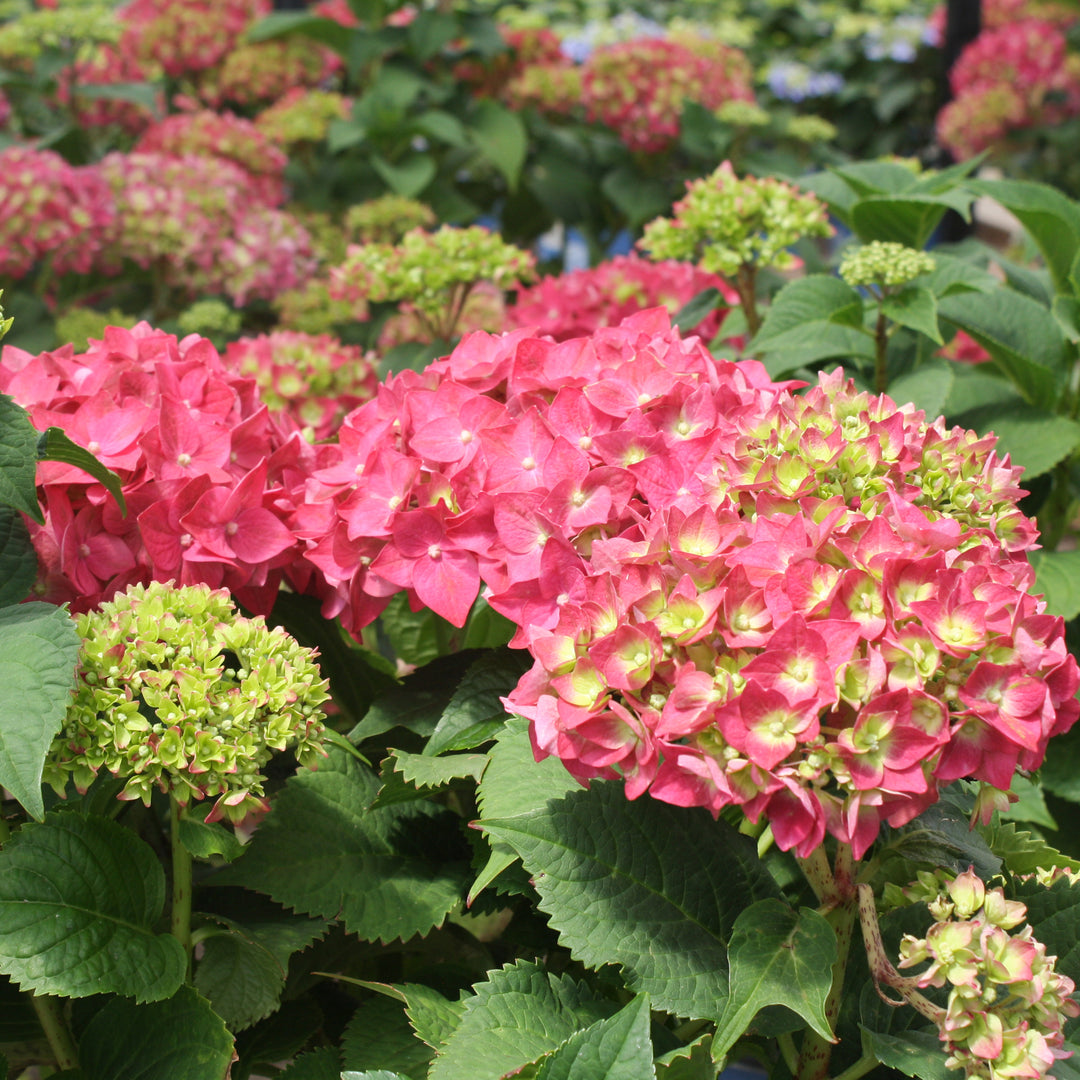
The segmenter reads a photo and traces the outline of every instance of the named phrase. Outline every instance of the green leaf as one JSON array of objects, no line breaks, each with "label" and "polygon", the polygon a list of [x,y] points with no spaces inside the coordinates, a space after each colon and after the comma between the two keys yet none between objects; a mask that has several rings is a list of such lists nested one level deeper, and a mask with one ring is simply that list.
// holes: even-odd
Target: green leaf
[{"label": "green leaf", "polygon": [[342,1070],[340,1053],[336,1047],[326,1046],[302,1054],[278,1076],[278,1080],[340,1080]]},{"label": "green leaf", "polygon": [[122,998],[113,999],[98,1012],[86,1027],[79,1046],[81,1066],[85,1080],[225,1080],[233,1057],[233,1040],[221,1019],[215,1015],[209,1004],[191,988],[182,987],[171,999],[148,1005],[139,1005]]},{"label": "green leaf", "polygon": [[420,788],[436,788],[445,786],[455,779],[471,778],[478,781],[488,760],[485,754],[453,754],[441,757],[411,753],[395,748],[391,753],[390,758],[395,772],[399,773],[408,783]]},{"label": "green leaf", "polygon": [[863,197],[879,195],[896,195],[914,188],[918,179],[911,169],[899,163],[886,161],[868,161],[833,167],[831,172],[842,179],[858,194]]},{"label": "green leaf", "polygon": [[360,144],[366,140],[369,132],[369,124],[363,120],[351,118],[347,119],[338,118],[332,120],[327,130],[327,149],[332,154],[336,154],[341,151]]},{"label": "green leaf", "polygon": [[528,137],[523,121],[519,115],[491,99],[482,99],[477,104],[470,117],[469,134],[484,158],[502,174],[511,190],[516,189],[525,160],[528,146]]},{"label": "green leaf", "polygon": [[953,209],[969,220],[972,195],[957,191],[946,194],[936,195],[871,196],[861,199],[850,209],[850,219],[854,233],[864,242],[879,241],[900,243],[919,250],[923,249],[948,209]]},{"label": "green leaf", "polygon": [[517,628],[513,622],[491,608],[483,597],[478,597],[471,610],[464,628],[464,638],[461,645],[461,649],[491,649],[507,645],[514,635]]},{"label": "green leaf", "polygon": [[641,993],[614,1016],[597,1021],[586,1029],[577,1032],[541,1061],[536,1073],[536,1080],[595,1080],[601,1076],[606,1080],[639,1080],[653,1075],[653,1058],[650,1034],[649,996]]},{"label": "green leaf", "polygon": [[682,333],[689,333],[703,320],[719,306],[727,306],[718,288],[710,287],[699,292],[678,311],[673,318],[672,323]]},{"label": "green leaf", "polygon": [[935,268],[920,277],[920,281],[939,299],[945,296],[970,292],[993,292],[1001,287],[998,279],[986,270],[966,259],[934,251]]},{"label": "green leaf", "polygon": [[1080,445],[1080,422],[1023,403],[1006,409],[999,406],[988,406],[967,412],[956,418],[956,422],[981,434],[993,433],[997,435],[997,452],[999,456],[1009,453],[1013,464],[1025,468],[1024,480],[1045,474]]},{"label": "green leaf", "polygon": [[591,968],[614,962],[622,966],[630,990],[649,993],[656,1008],[691,1018],[719,1019],[727,999],[727,942],[737,914],[753,901],[779,895],[777,887],[758,858],[754,844],[721,820],[714,821],[706,812],[671,806],[653,799],[627,800],[620,783],[594,781],[591,787],[521,816],[483,822],[484,829],[517,850],[541,897],[540,906],[574,957]]},{"label": "green leaf", "polygon": [[[579,788],[579,784],[567,771],[559,758],[550,756],[539,762],[535,762],[529,732],[529,721],[516,715],[507,721],[488,755],[489,763],[481,778],[478,790],[478,801],[482,819],[511,818],[545,806],[549,802]],[[469,891],[469,903],[500,874],[518,858],[516,851],[506,841],[491,838],[491,856]],[[484,828],[483,819],[478,826]]]},{"label": "green leaf", "polygon": [[1012,822],[1029,824],[1051,830],[1058,830],[1058,825],[1046,804],[1043,786],[1018,773],[1013,776],[1010,791],[1016,800],[1010,804],[1005,816]]},{"label": "green leaf", "polygon": [[883,308],[885,315],[894,322],[924,334],[939,345],[944,344],[938,324],[937,315],[937,301],[932,291],[924,286],[910,285],[900,291],[885,298]]},{"label": "green leaf", "polygon": [[1062,296],[1056,296],[1053,301],[1052,308],[1052,314],[1068,340],[1074,344],[1080,341],[1080,301],[1074,297]]},{"label": "green leaf", "polygon": [[36,554],[24,519],[18,511],[10,507],[0,505],[0,606],[18,603],[26,598],[36,579],[38,566]]},{"label": "green leaf", "polygon": [[269,14],[247,30],[245,36],[247,41],[258,42],[270,40],[293,34],[300,34],[326,45],[343,57],[347,56],[354,31],[333,19],[313,16],[303,12],[282,12]]},{"label": "green leaf", "polygon": [[467,145],[467,134],[464,126],[454,114],[443,110],[431,109],[417,116],[412,123],[417,132],[450,146],[461,147]]},{"label": "green leaf", "polygon": [[996,822],[980,830],[989,843],[994,854],[1000,858],[1013,875],[1032,874],[1038,869],[1048,869],[1059,867],[1075,870],[1080,868],[1080,862],[1060,853],[1041,838],[1018,828],[1014,822]]},{"label": "green leaf", "polygon": [[1039,774],[1040,781],[1047,791],[1071,802],[1080,802],[1080,727],[1074,726],[1071,730],[1055,738],[1049,754],[1041,767]]},{"label": "green leaf", "polygon": [[953,418],[987,405],[999,406],[1002,412],[1024,404],[1011,383],[1000,375],[988,370],[992,365],[972,365],[957,363],[949,363],[953,376],[953,381],[945,407],[945,414],[954,422]]},{"label": "green leaf", "polygon": [[467,883],[464,864],[445,859],[445,810],[425,801],[368,809],[379,788],[378,778],[371,770],[336,748],[316,771],[303,770],[291,778],[277,797],[274,811],[258,829],[245,855],[215,878],[223,884],[238,884],[269,894],[275,901],[298,911],[344,921],[348,930],[369,941],[405,939],[436,927],[458,903]]},{"label": "green leaf", "polygon": [[230,862],[239,857],[245,850],[233,831],[216,822],[208,823],[198,819],[185,816],[180,819],[179,838],[185,849],[195,858],[209,860],[216,856],[221,857]]},{"label": "green leaf", "polygon": [[41,524],[45,521],[38,503],[35,484],[38,433],[33,427],[25,410],[6,395],[0,395],[0,504],[22,511]]},{"label": "green leaf", "polygon": [[1053,187],[1036,182],[1009,180],[985,181],[975,180],[967,184],[976,195],[986,195],[1000,203],[1020,220],[1042,253],[1052,277],[1056,291],[1063,294],[1070,291],[1069,275],[1080,244],[1080,206]]},{"label": "green leaf", "polygon": [[528,655],[521,650],[502,649],[495,651],[485,651],[468,669],[454,691],[424,751],[425,755],[435,755],[452,750],[470,749],[492,739],[501,729],[508,715],[501,699],[513,689],[530,665]]},{"label": "green leaf", "polygon": [[380,617],[379,627],[386,632],[395,655],[406,663],[420,667],[451,650],[451,644],[457,631],[449,622],[426,608],[418,612],[411,611],[404,593],[396,594]]},{"label": "green leaf", "polygon": [[377,698],[362,720],[349,734],[350,739],[356,744],[397,727],[402,727],[424,738],[431,736],[450,699],[454,688],[463,673],[457,665],[457,658],[445,657],[404,678],[400,684]]},{"label": "green leaf", "polygon": [[850,229],[850,211],[858,200],[858,194],[852,186],[831,170],[823,170],[800,178],[798,186],[801,190],[815,194],[827,203],[831,214],[837,218],[845,227]]},{"label": "green leaf", "polygon": [[183,981],[187,964],[183,949],[173,936],[154,932],[165,903],[165,878],[155,852],[132,832],[104,818],[85,817],[71,812],[52,812],[39,824],[26,824],[0,850],[0,969],[25,989],[75,998],[100,993],[125,994],[139,1001],[155,1001],[172,996]]},{"label": "green leaf", "polygon": [[325,1016],[309,995],[292,1000],[287,1000],[277,1012],[254,1027],[237,1034],[236,1047],[239,1058],[234,1070],[240,1077],[249,1077],[261,1065],[276,1063],[292,1057],[302,1049],[323,1025]]},{"label": "green leaf", "polygon": [[636,230],[649,221],[671,210],[671,199],[666,186],[657,179],[645,177],[637,170],[629,166],[620,166],[604,176],[600,184],[601,191],[626,217],[631,230]]},{"label": "green leaf", "polygon": [[80,97],[128,102],[140,106],[150,112],[154,117],[159,119],[162,105],[160,89],[156,85],[146,82],[126,82],[106,84],[94,84],[79,82],[74,88],[75,94]]},{"label": "green leaf", "polygon": [[719,1061],[745,1032],[759,1010],[769,1005],[784,1005],[799,1015],[824,1039],[832,1041],[833,1035],[824,1010],[832,979],[832,968],[837,956],[836,935],[824,917],[812,909],[802,908],[798,912],[778,899],[764,899],[744,910],[736,920],[729,944],[729,993],[725,1010],[713,1039],[713,1057]]},{"label": "green leaf", "polygon": [[1029,297],[1003,287],[991,294],[971,292],[942,299],[939,304],[939,316],[966,332],[988,350],[1000,369],[1010,378],[1022,396],[1032,404],[1051,409],[1055,407],[1068,355],[1068,345],[1061,330],[1045,308]]},{"label": "green leaf", "polygon": [[1029,558],[1036,571],[1035,583],[1031,591],[1044,596],[1049,614],[1062,616],[1068,622],[1080,615],[1080,550],[1062,551],[1041,551],[1031,552]]},{"label": "green leaf", "polygon": [[427,61],[461,33],[458,19],[452,14],[430,9],[420,11],[407,28],[408,39],[419,61]]},{"label": "green leaf", "polygon": [[681,1047],[660,1056],[654,1061],[656,1076],[656,1080],[716,1080],[719,1069],[711,1054],[712,1037],[709,1033],[687,1046]]},{"label": "green leaf", "polygon": [[120,478],[105,466],[89,451],[72,442],[60,428],[50,426],[38,439],[36,451],[38,460],[61,462],[77,467],[95,478],[106,488],[116,501],[122,514],[126,515],[126,503],[122,492]]},{"label": "green leaf", "polygon": [[435,1052],[414,1034],[402,1005],[386,997],[375,997],[362,1003],[351,1018],[343,1034],[341,1047],[344,1067],[350,1070],[362,1070],[384,1066],[413,1080],[426,1080],[429,1065]]},{"label": "green leaf", "polygon": [[960,873],[973,866],[977,875],[987,880],[1000,872],[1001,860],[992,850],[979,832],[971,830],[969,818],[971,802],[951,787],[938,801],[909,823],[890,831],[887,843],[881,854],[890,853],[919,863],[948,869]]},{"label": "green leaf", "polygon": [[497,1080],[553,1050],[574,1033],[613,1013],[618,1006],[568,976],[551,975],[535,964],[523,961],[489,972],[488,981],[474,986],[475,994],[466,998],[461,1021],[431,1065],[430,1080]]},{"label": "green leaf", "polygon": [[40,820],[44,812],[41,790],[43,766],[54,736],[61,728],[72,697],[81,643],[73,621],[65,609],[38,602],[0,608],[0,686],[4,687],[0,713],[0,787],[6,787],[33,817]]},{"label": "green leaf", "polygon": [[933,419],[942,414],[954,382],[953,366],[945,359],[933,358],[910,371],[906,372],[890,382],[888,386],[888,395],[899,404],[910,402],[925,412],[928,419]]},{"label": "green leaf", "polygon": [[429,154],[413,153],[393,164],[378,154],[372,154],[369,159],[371,165],[391,190],[400,195],[411,198],[418,196],[435,177],[437,170],[436,162]]},{"label": "green leaf", "polygon": [[285,980],[286,971],[270,951],[241,933],[222,931],[203,939],[203,954],[195,973],[194,986],[212,1005],[215,1011],[233,1031],[238,1031],[251,1026],[274,1011],[278,1004]]},{"label": "green leaf", "polygon": [[862,327],[864,315],[864,301],[858,292],[839,278],[825,274],[814,274],[788,283],[776,295],[767,311],[760,330],[748,347],[748,352],[757,351],[772,341],[804,328],[807,323],[826,321],[849,327]]},{"label": "green leaf", "polygon": [[945,1056],[940,1039],[933,1031],[908,1030],[900,1034],[876,1032],[860,1025],[865,1048],[885,1066],[921,1080],[951,1080],[956,1074],[945,1067]]},{"label": "green leaf", "polygon": [[1031,926],[1035,939],[1045,945],[1047,956],[1057,956],[1056,970],[1074,981],[1080,980],[1080,944],[1075,929],[1080,917],[1080,889],[1073,885],[1066,876],[1046,888],[1034,880],[1015,882],[1015,898],[1027,905],[1027,922]]},{"label": "green leaf", "polygon": [[381,1069],[375,1070],[358,1072],[354,1071],[346,1071],[341,1074],[341,1080],[411,1080],[411,1078],[403,1074]]},{"label": "green leaf", "polygon": [[1006,257],[996,250],[992,254],[992,258],[1005,274],[1005,279],[1010,288],[1029,296],[1037,302],[1049,308],[1054,297],[1053,283],[1048,271],[1044,269],[1034,269]]}]

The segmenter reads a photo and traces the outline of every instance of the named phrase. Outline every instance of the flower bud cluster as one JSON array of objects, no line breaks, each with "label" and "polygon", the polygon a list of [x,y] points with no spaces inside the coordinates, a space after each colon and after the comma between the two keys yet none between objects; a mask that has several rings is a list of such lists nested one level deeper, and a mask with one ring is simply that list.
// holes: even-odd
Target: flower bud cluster
[{"label": "flower bud cluster", "polygon": [[1010,131],[1046,124],[1056,124],[1080,114],[1080,58],[1069,54],[1064,30],[1044,18],[1028,18],[983,32],[965,48],[949,73],[954,99],[940,113],[936,124],[940,142],[960,158],[976,154],[1002,140]]},{"label": "flower bud cluster", "polygon": [[42,259],[50,258],[54,274],[69,272],[85,273],[90,270],[100,247],[114,223],[114,210],[109,189],[93,166],[71,166],[54,151],[12,146],[0,152],[0,274],[17,279],[30,273]]},{"label": "flower bud cluster", "polygon": [[331,50],[308,38],[294,36],[287,39],[241,44],[227,54],[219,65],[201,74],[198,80],[197,94],[210,106],[219,107],[228,104],[248,109],[271,105],[295,90],[310,89],[325,85],[341,68],[343,62]]},{"label": "flower bud cluster", "polygon": [[[948,1001],[939,1019],[940,1035],[949,1053],[947,1067],[964,1069],[967,1076],[998,1080],[1010,1077],[1044,1077],[1060,1054],[1064,1041],[1062,1028],[1067,1019],[1080,1016],[1080,1005],[1071,996],[1075,988],[1072,980],[1054,970],[1056,958],[1046,955],[1046,947],[1035,939],[1030,925],[1014,932],[1026,917],[1026,905],[1005,899],[1002,888],[990,889],[970,870],[947,882],[943,890],[926,900],[936,921],[922,939],[906,934],[900,945],[901,969],[929,961],[929,966],[916,976],[918,987],[949,987]],[[921,881],[921,892],[928,892],[931,881]]]},{"label": "flower bud cluster", "polygon": [[702,39],[694,46],[670,40],[646,38],[596,48],[582,66],[582,100],[588,119],[615,131],[630,149],[650,154],[664,150],[679,137],[681,115],[686,101],[696,102],[713,111],[730,99],[753,101],[752,74],[747,58],[738,50],[711,39]]},{"label": "flower bud cluster", "polygon": [[517,110],[533,108],[543,114],[555,116],[567,116],[576,111],[583,94],[583,82],[581,68],[565,62],[551,63],[531,63],[522,68],[507,84],[502,93],[501,99],[511,108]]},{"label": "flower bud cluster", "polygon": [[12,61],[35,60],[44,50],[69,50],[76,44],[92,44],[115,43],[121,39],[122,26],[115,16],[113,6],[107,3],[94,3],[75,7],[64,7],[53,10],[45,8],[35,9],[0,25],[0,59]]},{"label": "flower bud cluster", "polygon": [[310,334],[332,333],[336,327],[364,321],[368,318],[367,304],[361,299],[343,300],[332,298],[328,279],[316,276],[297,287],[279,292],[272,301],[280,328]]},{"label": "flower bud cluster", "polygon": [[183,806],[194,800],[215,800],[205,820],[240,821],[250,813],[267,809],[262,770],[274,752],[292,748],[300,765],[313,767],[322,754],[323,716],[320,706],[329,696],[315,660],[316,652],[301,646],[281,628],[267,629],[263,617],[240,617],[227,592],[202,586],[176,587],[171,583],[132,587],[77,620],[82,644],[77,691],[45,762],[44,779],[62,796],[70,778],[84,792],[103,768],[126,782],[119,798],[150,803],[154,790],[168,793]]},{"label": "flower bud cluster", "polygon": [[228,112],[220,113],[209,110],[175,114],[155,123],[144,132],[134,147],[134,152],[165,155],[175,158],[191,156],[220,158],[240,167],[251,178],[250,186],[257,200],[269,206],[278,206],[285,198],[284,172],[288,160],[284,152],[277,146],[252,122]]},{"label": "flower bud cluster", "polygon": [[895,242],[873,241],[846,251],[839,267],[840,278],[853,287],[876,285],[885,289],[895,288],[908,284],[921,275],[933,271],[937,263],[932,256],[920,250]]},{"label": "flower bud cluster", "polygon": [[90,339],[101,339],[106,326],[129,326],[134,324],[137,320],[116,307],[105,313],[92,308],[75,305],[66,309],[63,314],[57,316],[55,325],[57,338],[62,341],[72,343],[78,351],[84,351],[89,347],[88,343]]},{"label": "flower bud cluster", "polygon": [[223,357],[225,366],[255,380],[263,401],[272,409],[288,412],[310,441],[322,441],[334,435],[345,415],[374,395],[378,380],[373,358],[358,347],[345,345],[326,334],[316,336],[288,331],[277,331],[255,337],[244,337],[229,344]]},{"label": "flower bud cluster", "polygon": [[437,219],[433,210],[417,200],[394,194],[388,194],[376,199],[352,205],[346,212],[344,222],[346,231],[350,237],[358,243],[397,244],[409,232],[415,229],[428,229],[436,224]]},{"label": "flower bud cluster", "polygon": [[837,128],[830,122],[821,117],[814,115],[801,115],[789,118],[786,128],[786,134],[792,138],[807,144],[830,143],[837,137]]},{"label": "flower bud cluster", "polygon": [[454,77],[469,86],[477,96],[502,99],[508,85],[525,71],[533,67],[571,67],[562,52],[559,37],[548,28],[531,26],[523,27],[499,26],[499,32],[507,46],[505,50],[486,60],[464,60],[454,66]]},{"label": "flower bud cluster", "polygon": [[[177,315],[177,326],[184,335],[193,334],[211,339],[219,350],[224,348],[228,341],[238,336],[242,323],[242,315],[220,299],[205,299],[197,301]],[[62,340],[74,340],[62,336]],[[114,322],[109,325],[119,325]]]},{"label": "flower bud cluster", "polygon": [[293,148],[302,143],[316,143],[325,139],[332,122],[337,119],[347,119],[351,108],[351,100],[338,92],[301,87],[293,87],[257,116],[255,122],[258,129],[274,144],[287,148]]},{"label": "flower bud cluster", "polygon": [[[529,327],[558,341],[590,334],[601,326],[615,326],[636,311],[663,306],[673,315],[705,288],[717,288],[729,306],[738,303],[738,295],[722,278],[706,272],[691,264],[670,261],[655,263],[633,254],[611,258],[595,267],[544,278],[535,285],[520,290],[507,311],[508,328]],[[684,331],[697,334],[708,342],[718,333],[725,311],[710,312],[697,326]]]},{"label": "flower bud cluster", "polygon": [[704,271],[734,277],[741,266],[788,268],[795,262],[787,248],[803,237],[832,235],[825,205],[815,196],[800,191],[780,179],[747,177],[739,180],[729,162],[725,162],[709,176],[688,182],[686,196],[674,205],[673,218],[659,218],[646,226],[640,245],[654,260],[673,259],[697,263]]}]

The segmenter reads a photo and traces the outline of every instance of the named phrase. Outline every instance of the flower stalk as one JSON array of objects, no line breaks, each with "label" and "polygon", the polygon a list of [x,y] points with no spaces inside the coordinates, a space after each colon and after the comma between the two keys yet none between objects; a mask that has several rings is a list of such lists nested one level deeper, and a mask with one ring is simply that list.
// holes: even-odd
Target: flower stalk
[{"label": "flower stalk", "polygon": [[54,1056],[58,1067],[62,1071],[78,1068],[79,1064],[77,1049],[60,1008],[60,999],[51,995],[36,995],[29,991],[28,996]]},{"label": "flower stalk", "polygon": [[172,900],[170,922],[171,933],[184,949],[189,974],[191,967],[192,953],[191,920],[193,884],[193,858],[180,839],[180,825],[184,810],[174,796],[170,796],[170,844],[172,856]]}]

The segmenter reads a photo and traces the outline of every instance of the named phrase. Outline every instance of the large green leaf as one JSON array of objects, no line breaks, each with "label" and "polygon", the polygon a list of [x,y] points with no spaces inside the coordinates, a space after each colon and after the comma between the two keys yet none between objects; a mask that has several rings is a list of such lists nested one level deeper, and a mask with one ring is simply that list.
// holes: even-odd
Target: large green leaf
[{"label": "large green leaf", "polygon": [[703,810],[679,808],[651,799],[627,800],[619,782],[594,782],[589,790],[578,791],[527,814],[482,823],[487,832],[517,849],[561,940],[583,964],[595,968],[612,962],[623,967],[630,989],[649,993],[655,1007],[683,1016],[718,1020],[724,1009],[728,991],[727,943],[738,913],[755,900],[778,896],[778,889],[757,856],[754,844],[722,821],[715,821]]},{"label": "large green leaf", "polygon": [[1069,353],[1065,337],[1047,309],[1029,297],[1003,287],[993,293],[970,292],[942,298],[939,303],[939,317],[965,331],[985,348],[1024,398],[1032,404],[1052,409],[1056,406]]},{"label": "large green leaf", "polygon": [[291,909],[343,921],[348,929],[366,940],[388,941],[430,931],[457,905],[467,884],[465,864],[446,857],[447,812],[428,802],[410,802],[369,809],[380,785],[375,772],[336,748],[316,771],[304,770],[291,778],[276,799],[274,810],[256,833],[245,855],[217,877],[224,884],[239,884],[267,894]]},{"label": "large green leaf", "polygon": [[1002,859],[1007,869],[1014,875],[1031,874],[1038,869],[1067,868],[1073,870],[1080,869],[1080,862],[1065,855],[1050,846],[1044,839],[1020,828],[1013,821],[995,823],[980,829],[995,855]]},{"label": "large green leaf", "polygon": [[849,217],[854,233],[865,242],[874,241],[895,242],[920,250],[925,246],[947,210],[954,209],[968,219],[973,196],[958,191],[936,195],[871,196],[858,200],[850,210]]},{"label": "large green leaf", "polygon": [[1030,554],[1029,558],[1036,571],[1036,578],[1031,592],[1044,595],[1048,613],[1061,616],[1068,622],[1080,614],[1080,549],[1065,551],[1037,551]]},{"label": "large green leaf", "polygon": [[618,1006],[570,977],[548,974],[536,964],[520,961],[489,973],[488,981],[474,986],[475,994],[466,1000],[460,1023],[436,1057],[429,1075],[431,1080],[497,1080],[548,1053],[573,1034],[612,1014]]},{"label": "large green leaf", "polygon": [[226,1080],[233,1055],[233,1041],[223,1022],[194,990],[184,986],[169,1000],[140,1006],[122,998],[113,999],[93,1017],[80,1040],[80,1060],[84,1080]]},{"label": "large green leaf", "polygon": [[668,212],[671,206],[671,199],[666,186],[656,178],[645,177],[637,170],[629,166],[620,166],[605,175],[600,183],[601,191],[626,217],[631,229],[636,229],[656,217]]},{"label": "large green leaf", "polygon": [[482,754],[454,754],[438,757],[408,752],[395,748],[390,755],[394,770],[408,783],[419,788],[436,788],[445,786],[454,780],[468,778],[478,780],[487,762],[487,757]]},{"label": "large green leaf", "polygon": [[614,1016],[597,1021],[586,1029],[577,1032],[541,1061],[535,1080],[596,1080],[602,1076],[605,1080],[640,1080],[653,1075],[652,1048],[650,1036],[650,1016],[648,995],[640,994]]},{"label": "large green leaf", "polygon": [[874,1032],[862,1026],[864,1047],[884,1065],[920,1080],[949,1080],[956,1075],[945,1066],[946,1055],[941,1041],[934,1032],[910,1030],[899,1033]]},{"label": "large green leaf", "polygon": [[1048,472],[1059,462],[1071,454],[1080,444],[1080,423],[1067,417],[1025,404],[1008,407],[992,405],[966,412],[955,418],[956,422],[981,434],[993,433],[997,435],[997,453],[1001,456],[1007,453],[1011,456],[1012,463],[1025,469],[1025,479],[1030,479]]},{"label": "large green leaf", "polygon": [[823,1038],[831,1040],[833,1035],[824,1010],[832,979],[832,968],[837,956],[836,936],[826,919],[816,911],[806,908],[796,911],[780,900],[766,899],[749,906],[736,920],[729,945],[730,985],[726,1008],[713,1039],[713,1055],[718,1061],[745,1032],[759,1010],[769,1005],[784,1005],[802,1017]]},{"label": "large green leaf", "polygon": [[502,174],[511,190],[516,188],[526,156],[528,145],[528,137],[523,121],[517,113],[490,99],[484,99],[478,102],[469,120],[469,132],[484,158]]},{"label": "large green leaf", "polygon": [[416,198],[435,177],[437,170],[436,162],[429,154],[413,153],[397,161],[392,162],[377,154],[371,154],[370,163],[374,169],[393,192],[408,198]]},{"label": "large green leaf", "polygon": [[44,520],[36,495],[35,479],[38,433],[32,425],[25,410],[6,395],[0,395],[0,504],[22,511],[40,523]]},{"label": "large green leaf", "polygon": [[208,823],[200,819],[185,816],[180,819],[179,830],[179,838],[185,849],[196,858],[208,860],[218,857],[230,862],[242,855],[245,849],[232,828],[227,828],[216,822]]},{"label": "large green leaf", "polygon": [[327,46],[343,57],[347,57],[354,32],[334,19],[319,17],[296,11],[280,11],[268,15],[246,31],[246,39],[252,42],[266,41],[294,34],[306,36]]},{"label": "large green leaf", "polygon": [[1074,981],[1080,981],[1080,942],[1075,931],[1080,915],[1080,887],[1075,886],[1064,876],[1048,888],[1040,885],[1034,880],[1016,882],[1015,898],[1027,905],[1027,922],[1032,928],[1034,937],[1046,947],[1047,955],[1057,957],[1056,969]]},{"label": "large green leaf", "polygon": [[883,312],[893,322],[924,334],[937,344],[943,344],[937,318],[937,303],[933,292],[925,286],[910,285],[900,291],[885,298],[883,302]]},{"label": "large green leaf", "polygon": [[271,952],[243,934],[224,930],[203,938],[202,955],[195,974],[194,987],[210,1001],[216,1013],[235,1031],[249,1027],[270,1014],[278,1005],[286,973]]},{"label": "large green leaf", "polygon": [[870,197],[878,195],[897,195],[916,187],[918,180],[916,174],[908,167],[897,162],[883,161],[867,161],[832,167],[831,172],[838,176],[862,197]]},{"label": "large green leaf", "polygon": [[357,1070],[387,1067],[414,1080],[426,1080],[429,1065],[435,1052],[415,1035],[410,1025],[402,1004],[387,997],[376,997],[361,1004],[349,1022],[342,1037],[342,1058],[346,1069]]},{"label": "large green leaf", "polygon": [[71,441],[61,429],[56,427],[49,427],[38,439],[36,450],[39,460],[59,462],[75,466],[92,476],[106,488],[119,505],[122,514],[126,514],[126,505],[122,490],[120,478],[105,466],[89,451]]},{"label": "large green leaf", "polygon": [[899,404],[909,402],[925,412],[928,419],[932,419],[942,414],[954,382],[953,366],[947,361],[940,358],[934,358],[892,380],[888,385],[888,395]]},{"label": "large green leaf", "polygon": [[934,269],[921,276],[921,281],[939,299],[947,295],[974,291],[981,292],[993,292],[1000,287],[1000,282],[993,274],[967,259],[935,251],[933,256],[935,263]]},{"label": "large green leaf", "polygon": [[973,866],[976,873],[986,881],[1001,872],[1001,861],[978,831],[973,831],[970,826],[971,800],[954,786],[943,793],[939,800],[910,822],[888,832],[882,854],[889,853],[929,866],[941,867],[959,873]]},{"label": "large green leaf", "polygon": [[1032,181],[998,180],[994,181],[970,181],[968,186],[978,195],[986,195],[1000,203],[1018,218],[1038,246],[1050,271],[1057,292],[1066,293],[1070,291],[1069,276],[1080,242],[1080,206],[1053,187]]},{"label": "large green leaf", "polygon": [[26,598],[37,576],[37,559],[25,520],[20,512],[8,506],[0,506],[0,606],[18,603]]},{"label": "large green leaf", "polygon": [[663,1054],[654,1061],[657,1080],[716,1080],[719,1069],[711,1054],[712,1034],[705,1034],[691,1044]]},{"label": "large green leaf", "polygon": [[[539,762],[535,762],[529,732],[529,722],[523,717],[512,717],[505,724],[489,754],[489,763],[481,778],[478,790],[478,800],[482,818],[509,818],[543,807],[548,801],[562,797],[580,786],[557,757],[550,756]],[[510,843],[491,838],[491,856],[469,891],[469,902],[519,857]]]},{"label": "large green leaf", "polygon": [[336,1047],[324,1046],[298,1056],[282,1073],[278,1074],[279,1080],[340,1080],[342,1066],[340,1053]]},{"label": "large green leaf", "polygon": [[133,833],[111,821],[70,812],[52,812],[39,824],[26,824],[0,849],[0,970],[26,989],[70,997],[107,993],[129,995],[139,1001],[155,1001],[170,997],[183,982],[186,968],[185,952],[175,937],[155,932],[165,900],[165,878],[155,852]]},{"label": "large green leaf", "polygon": [[530,658],[521,650],[502,649],[497,651],[486,651],[470,666],[455,689],[424,751],[424,755],[436,755],[447,751],[469,749],[488,741],[500,731],[508,716],[501,699],[513,689],[528,668]]},{"label": "large green leaf", "polygon": [[73,620],[64,609],[43,603],[36,602],[0,608],[0,686],[4,687],[0,710],[0,787],[6,787],[33,817],[40,819],[44,812],[41,789],[44,762],[54,736],[60,729],[73,694],[80,642]]}]

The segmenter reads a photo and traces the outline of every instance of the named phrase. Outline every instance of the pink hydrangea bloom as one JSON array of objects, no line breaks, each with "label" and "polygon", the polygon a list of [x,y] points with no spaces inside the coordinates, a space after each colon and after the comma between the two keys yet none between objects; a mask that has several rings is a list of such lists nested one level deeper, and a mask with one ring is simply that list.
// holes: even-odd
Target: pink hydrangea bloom
[{"label": "pink hydrangea bloom", "polygon": [[308,38],[293,37],[286,39],[242,44],[227,55],[220,65],[202,74],[198,81],[198,94],[210,106],[220,107],[227,103],[246,108],[274,103],[290,91],[324,86],[342,67],[342,60],[329,49]]},{"label": "pink hydrangea bloom", "polygon": [[[86,127],[115,127],[129,135],[138,135],[154,121],[154,111],[136,102],[82,94],[78,90],[81,86],[113,85],[127,83],[153,82],[160,73],[131,54],[110,45],[99,45],[88,57],[82,57],[58,75],[57,99],[63,104],[69,105],[80,124]],[[164,94],[157,94],[158,113],[164,113]]]}]

